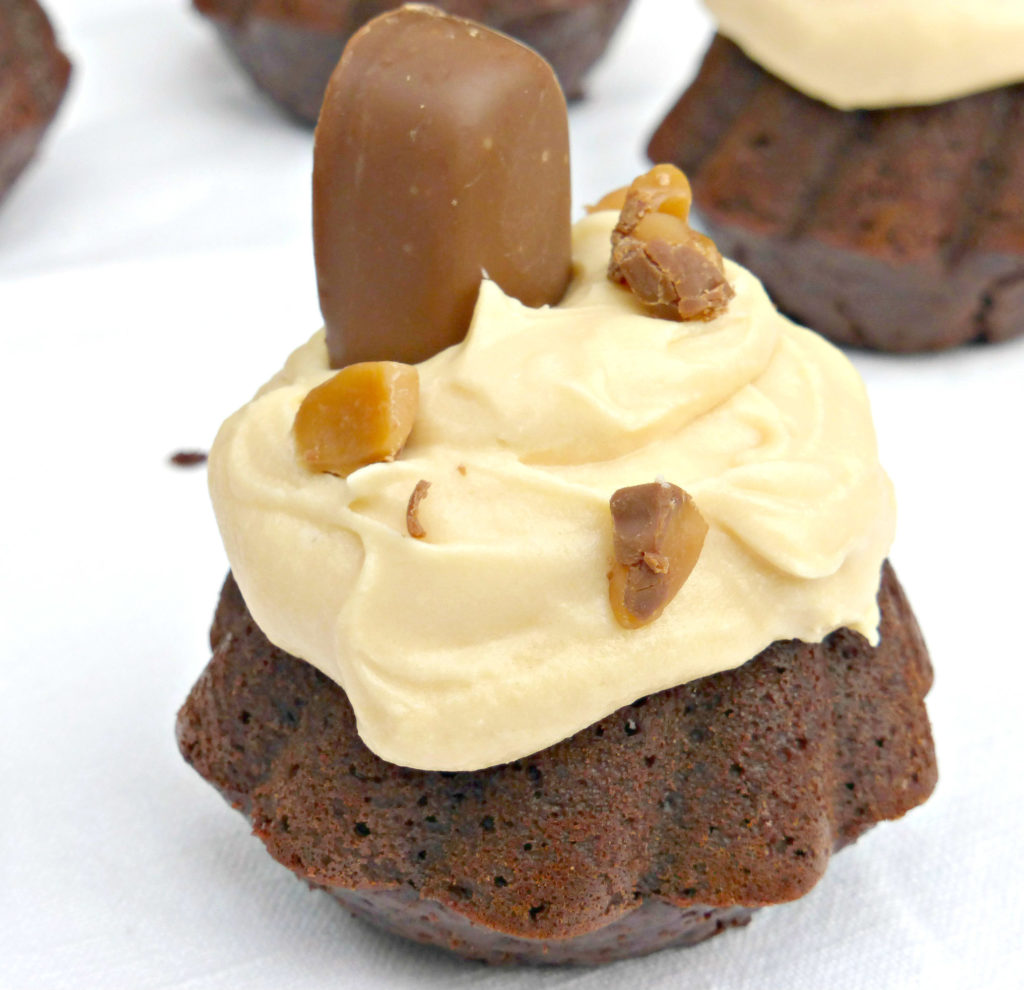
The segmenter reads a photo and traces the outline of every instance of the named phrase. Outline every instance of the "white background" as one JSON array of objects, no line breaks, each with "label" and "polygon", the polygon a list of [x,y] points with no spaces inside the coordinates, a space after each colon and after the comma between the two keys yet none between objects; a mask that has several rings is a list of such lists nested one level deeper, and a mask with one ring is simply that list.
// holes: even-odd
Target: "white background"
[{"label": "white background", "polygon": [[[51,12],[76,67],[72,90],[40,157],[0,209],[0,407],[4,464],[0,489],[0,988],[362,988],[687,987],[698,988],[1013,987],[1024,972],[1024,825],[1024,756],[1021,429],[1024,418],[1024,342],[912,358],[853,354],[872,394],[884,460],[896,483],[902,514],[893,558],[931,646],[938,679],[929,700],[940,760],[940,783],[933,800],[898,824],[880,826],[834,861],[825,880],[801,902],[761,912],[749,928],[703,944],[597,970],[501,971],[467,963],[378,934],[272,862],[238,816],[180,760],[173,739],[174,713],[207,659],[206,630],[226,566],[208,507],[203,469],[172,469],[167,456],[181,448],[206,448],[218,424],[319,324],[308,231],[311,134],[281,116],[250,87],[185,0],[50,0]],[[641,171],[645,139],[691,75],[709,34],[707,19],[689,0],[636,0],[631,15],[590,84],[590,102],[572,111],[577,209]]]}]

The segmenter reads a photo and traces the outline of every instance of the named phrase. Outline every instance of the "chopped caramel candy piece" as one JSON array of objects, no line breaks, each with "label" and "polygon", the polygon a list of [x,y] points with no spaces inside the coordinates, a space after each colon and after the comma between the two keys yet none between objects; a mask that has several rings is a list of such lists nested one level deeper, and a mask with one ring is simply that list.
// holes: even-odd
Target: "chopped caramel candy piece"
[{"label": "chopped caramel candy piece", "polygon": [[345,476],[358,468],[374,462],[393,460],[405,445],[417,415],[419,396],[419,382],[417,369],[407,364],[381,361],[350,365],[307,394],[296,415],[293,430],[299,456],[311,470]]},{"label": "chopped caramel candy piece", "polygon": [[703,546],[708,527],[691,497],[677,486],[666,481],[621,488],[612,495],[610,506],[613,518],[615,563],[609,575],[611,607],[617,621],[625,628],[638,628],[656,619],[678,592],[693,570]]},{"label": "chopped caramel candy piece", "polygon": [[620,234],[629,233],[644,216],[652,212],[663,212],[677,217],[684,222],[688,221],[690,208],[692,204],[692,191],[686,175],[674,165],[661,164],[634,180],[630,186],[626,187],[620,220],[615,231]]},{"label": "chopped caramel candy piece", "polygon": [[621,211],[625,204],[629,187],[624,186],[605,194],[599,201],[593,204],[585,206],[585,209],[588,214],[607,210]]},{"label": "chopped caramel candy piece", "polygon": [[416,484],[408,502],[406,516],[407,529],[411,537],[422,540],[426,535],[426,531],[418,519],[418,510],[420,502],[427,496],[431,482],[421,479]]},{"label": "chopped caramel candy piece", "polygon": [[722,258],[713,242],[689,226],[688,220],[692,197],[689,182],[680,170],[670,165],[659,165],[634,181],[627,191],[618,222],[612,234],[612,254],[608,274],[610,279],[627,285],[642,304],[656,317],[679,320],[710,320],[725,309],[734,292],[726,278]]}]

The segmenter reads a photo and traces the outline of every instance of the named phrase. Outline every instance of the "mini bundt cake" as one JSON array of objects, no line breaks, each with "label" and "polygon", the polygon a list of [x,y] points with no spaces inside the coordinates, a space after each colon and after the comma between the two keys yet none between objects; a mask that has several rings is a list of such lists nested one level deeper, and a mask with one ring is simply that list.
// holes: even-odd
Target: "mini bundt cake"
[{"label": "mini bundt cake", "polygon": [[[371,19],[400,5],[400,0],[312,0],[299,6],[286,0],[192,0],[196,9],[214,23],[222,40],[259,87],[277,103],[304,122],[315,124],[328,80],[349,37]],[[582,98],[584,76],[604,51],[631,0],[435,0],[436,6],[452,14],[478,21],[519,39],[534,48],[553,66],[569,99]]]},{"label": "mini bundt cake", "polygon": [[840,343],[888,351],[907,352],[944,348],[972,341],[1001,341],[1024,332],[1024,85],[1010,85],[924,106],[842,110],[804,94],[752,60],[733,42],[719,35],[712,42],[698,74],[653,135],[647,153],[653,161],[673,161],[690,175],[700,220],[724,252],[755,272],[784,313]]},{"label": "mini bundt cake", "polygon": [[57,46],[53,29],[44,11],[35,0],[4,0],[0,5],[0,200],[4,196],[33,157],[60,105],[69,81],[71,69],[70,62]]},{"label": "mini bundt cake", "polygon": [[925,800],[936,776],[924,699],[932,673],[916,623],[886,560],[896,521],[891,484],[880,464],[865,388],[842,352],[779,314],[758,282],[689,225],[690,187],[678,169],[659,165],[570,225],[567,109],[553,72],[535,53],[504,35],[421,6],[380,16],[352,39],[330,80],[313,150],[314,246],[324,328],[291,354],[280,371],[222,426],[208,456],[210,493],[231,568],[212,630],[213,658],[178,716],[178,740],[183,756],[243,814],[275,858],[361,916],[408,937],[491,962],[596,963],[697,941],[748,921],[753,909],[802,896],[821,876],[833,851]]}]

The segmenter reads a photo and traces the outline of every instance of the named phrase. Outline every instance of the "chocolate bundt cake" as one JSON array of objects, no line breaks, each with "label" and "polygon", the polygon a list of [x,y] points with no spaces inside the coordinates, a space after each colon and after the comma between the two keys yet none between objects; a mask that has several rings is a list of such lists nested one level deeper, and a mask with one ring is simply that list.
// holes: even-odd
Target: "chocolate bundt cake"
[{"label": "chocolate bundt cake", "polygon": [[208,456],[210,493],[231,568],[212,631],[214,655],[177,719],[183,756],[248,818],[275,858],[358,914],[408,937],[491,962],[595,963],[700,940],[747,921],[755,908],[800,897],[820,878],[833,851],[926,799],[936,775],[924,700],[932,674],[915,620],[886,561],[896,518],[863,384],[842,352],[779,314],[758,282],[689,225],[690,185],[676,167],[657,166],[571,225],[567,111],[554,73],[534,52],[504,35],[424,6],[386,13],[354,36],[329,83],[314,143],[314,243],[323,328],[293,352],[280,371],[221,427]]},{"label": "chocolate bundt cake", "polygon": [[777,642],[744,665],[636,701],[558,744],[521,760],[475,772],[422,772],[384,762],[361,742],[345,692],[316,669],[273,646],[256,626],[231,578],[225,584],[211,634],[214,656],[178,716],[178,740],[183,755],[251,824],[273,857],[312,884],[334,894],[351,912],[405,936],[491,962],[598,963],[701,940],[749,920],[752,909],[800,897],[820,879],[831,855],[881,820],[897,818],[928,798],[937,777],[924,701],[932,670],[915,619],[891,568],[885,565],[879,596],[883,623],[878,647],[842,628],[821,643]]},{"label": "chocolate bundt cake", "polygon": [[71,63],[57,46],[53,29],[44,11],[35,0],[4,0],[0,5],[0,200],[4,196],[33,157],[63,98],[70,77]]},{"label": "chocolate bundt cake", "polygon": [[939,349],[972,341],[1001,341],[1024,331],[1024,85],[1007,86],[928,106],[842,111],[805,95],[752,61],[737,45],[718,35],[709,48],[698,75],[653,135],[647,151],[653,161],[674,161],[690,175],[699,216],[722,250],[758,275],[780,309],[802,323],[840,343],[892,351]]},{"label": "chocolate bundt cake", "polygon": [[[399,6],[400,0],[315,0],[299,5],[282,0],[192,0],[196,9],[214,22],[223,41],[260,88],[291,113],[307,123],[315,124],[328,80],[349,37],[365,23],[384,12]],[[568,98],[577,99],[583,95],[583,77],[605,49],[631,0],[435,0],[436,6],[455,15],[473,19],[517,38],[537,50],[553,67]]]}]

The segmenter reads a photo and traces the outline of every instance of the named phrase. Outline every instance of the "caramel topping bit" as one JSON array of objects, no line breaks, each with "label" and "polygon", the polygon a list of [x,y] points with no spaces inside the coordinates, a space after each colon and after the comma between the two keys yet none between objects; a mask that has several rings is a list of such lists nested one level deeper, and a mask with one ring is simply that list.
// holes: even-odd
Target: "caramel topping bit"
[{"label": "caramel topping bit", "polygon": [[417,414],[419,397],[418,372],[414,367],[396,362],[368,362],[348,366],[308,393],[296,414],[293,430],[299,456],[311,470],[345,476],[358,468],[374,462],[393,460],[406,443]]},{"label": "caramel topping bit", "polygon": [[412,538],[421,539],[426,536],[426,532],[418,518],[418,510],[420,502],[427,496],[431,482],[421,479],[416,484],[408,502],[406,515],[407,529]]},{"label": "caramel topping bit", "polygon": [[588,214],[607,210],[621,211],[625,204],[629,187],[623,186],[606,194],[596,203],[584,207]]},{"label": "caramel topping bit", "polygon": [[611,607],[617,621],[625,628],[638,628],[655,620],[678,592],[691,573],[701,552],[708,527],[691,497],[678,486],[664,481],[618,489],[613,495],[609,503],[613,518],[615,563],[609,575]]},{"label": "caramel topping bit", "polygon": [[[612,254],[607,277],[626,285],[654,317],[683,321],[712,319],[725,309],[734,292],[725,275],[722,258],[713,241],[689,227],[688,216],[693,197],[686,176],[676,166],[660,165],[635,180],[627,190],[618,222],[612,235]],[[615,192],[601,201],[614,199]]]},{"label": "caramel topping bit", "polygon": [[616,229],[618,233],[627,234],[642,217],[652,212],[661,212],[675,216],[684,221],[688,221],[692,198],[691,187],[685,174],[674,165],[660,164],[636,179],[624,191],[623,214]]}]

